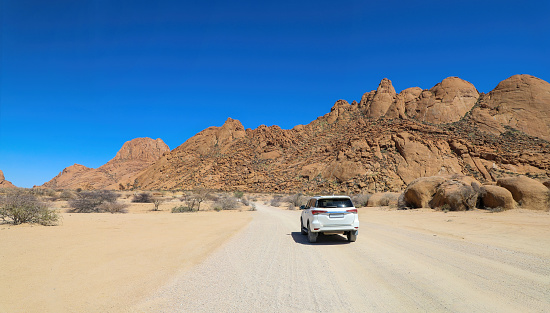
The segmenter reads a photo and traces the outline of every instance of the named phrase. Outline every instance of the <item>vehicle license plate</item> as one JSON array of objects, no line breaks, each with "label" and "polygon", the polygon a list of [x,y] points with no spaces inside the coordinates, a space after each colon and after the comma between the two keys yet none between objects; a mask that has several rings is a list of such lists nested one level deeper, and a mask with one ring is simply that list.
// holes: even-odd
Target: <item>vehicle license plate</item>
[{"label": "vehicle license plate", "polygon": [[345,215],[343,213],[339,213],[337,214],[330,214],[328,215],[332,218],[341,218]]}]

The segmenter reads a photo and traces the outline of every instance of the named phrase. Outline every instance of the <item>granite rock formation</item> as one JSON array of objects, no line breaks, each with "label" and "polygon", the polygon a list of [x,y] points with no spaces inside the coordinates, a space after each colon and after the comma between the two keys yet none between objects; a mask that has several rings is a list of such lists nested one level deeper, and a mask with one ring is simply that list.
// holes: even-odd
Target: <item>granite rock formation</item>
[{"label": "granite rock formation", "polygon": [[[109,171],[114,166],[108,164],[95,170],[96,175],[109,176],[100,183],[88,183],[92,188],[120,186],[145,189],[192,189],[200,187],[222,190],[236,190],[270,192],[346,193],[400,191],[418,178],[434,176],[466,175],[474,177],[482,184],[494,184],[500,178],[523,174],[542,182],[550,179],[550,145],[548,141],[550,97],[550,84],[528,75],[516,75],[502,82],[487,95],[479,93],[471,83],[455,77],[447,78],[429,90],[412,87],[396,93],[390,80],[383,79],[377,89],[364,94],[359,102],[338,100],[328,113],[305,125],[298,125],[290,129],[263,125],[255,129],[245,129],[239,121],[230,118],[220,127],[210,127],[198,133],[173,150],[155,154],[159,160],[148,159],[149,164],[137,172],[137,167],[122,174]],[[75,187],[86,181],[75,179],[75,183],[62,185]],[[418,205],[427,206],[426,198],[419,197]],[[69,169],[74,171],[87,170],[80,168]]]},{"label": "granite rock formation", "polygon": [[154,140],[150,138],[137,138],[125,143],[113,159],[97,169],[87,167],[79,164],[75,164],[66,168],[54,178],[43,185],[43,187],[59,189],[122,189],[131,188],[130,179],[142,170],[153,164],[157,160],[164,154],[170,151],[167,145],[160,139]]}]

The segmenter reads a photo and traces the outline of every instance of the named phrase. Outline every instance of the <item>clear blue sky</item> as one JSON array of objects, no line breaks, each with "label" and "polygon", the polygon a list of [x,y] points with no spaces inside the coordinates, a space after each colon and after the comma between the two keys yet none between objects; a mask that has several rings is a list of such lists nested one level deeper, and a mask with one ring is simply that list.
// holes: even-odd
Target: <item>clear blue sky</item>
[{"label": "clear blue sky", "polygon": [[222,125],[228,116],[240,120],[246,128],[255,128],[262,124],[290,128],[297,124],[305,124],[328,112],[336,99],[359,100],[364,92],[376,89],[381,79],[388,77],[398,91],[415,86],[427,89],[449,76],[458,76],[473,83],[482,92],[488,92],[501,81],[514,74],[529,74],[550,81],[550,1],[352,1],[286,1],[163,1],[72,0],[60,1],[0,0],[1,20],[0,107],[0,167],[8,180],[21,187],[40,185],[57,175],[62,169],[75,163],[97,168],[113,157],[124,142],[137,137],[161,138],[173,149],[204,128]]}]

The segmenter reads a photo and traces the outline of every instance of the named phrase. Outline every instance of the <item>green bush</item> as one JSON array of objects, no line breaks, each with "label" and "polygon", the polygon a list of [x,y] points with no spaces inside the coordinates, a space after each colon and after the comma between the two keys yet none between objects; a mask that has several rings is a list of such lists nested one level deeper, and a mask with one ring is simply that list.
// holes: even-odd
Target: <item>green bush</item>
[{"label": "green bush", "polygon": [[56,225],[59,221],[60,217],[57,212],[48,208],[48,205],[38,200],[35,195],[31,194],[30,192],[19,190],[15,190],[6,193],[0,196],[0,218],[5,222],[12,223],[16,225],[24,223],[35,223],[47,226]]}]

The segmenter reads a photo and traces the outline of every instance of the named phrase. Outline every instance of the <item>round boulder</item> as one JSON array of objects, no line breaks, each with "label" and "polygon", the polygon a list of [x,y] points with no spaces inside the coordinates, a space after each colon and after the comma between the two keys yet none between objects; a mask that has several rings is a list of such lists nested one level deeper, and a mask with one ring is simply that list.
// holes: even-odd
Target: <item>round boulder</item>
[{"label": "round boulder", "polygon": [[408,185],[404,192],[405,205],[415,208],[425,208],[429,207],[429,203],[432,198],[436,192],[437,187],[447,179],[445,177],[437,176],[433,176],[429,177],[422,177],[415,180]]},{"label": "round boulder", "polygon": [[510,177],[502,178],[497,181],[497,185],[505,188],[510,191],[514,200],[519,204],[521,208],[536,210],[547,210],[550,206],[549,202],[550,200],[549,189],[544,185],[538,181],[524,176],[517,176],[515,177]]},{"label": "round boulder", "polygon": [[469,184],[462,179],[451,179],[439,185],[433,198],[429,203],[430,207],[434,209],[438,208],[441,209],[447,209],[453,211],[464,211],[474,209],[476,206],[480,191],[479,184],[472,182]]},{"label": "round boulder", "polygon": [[507,210],[515,208],[516,203],[510,191],[504,188],[499,186],[489,185],[484,185],[481,189],[481,196],[482,204],[483,208],[493,209],[497,208],[501,208]]}]

